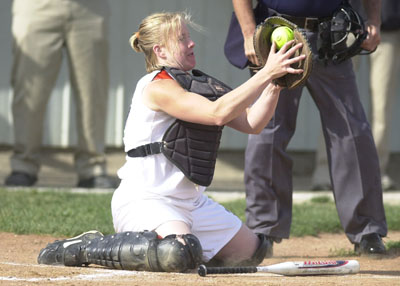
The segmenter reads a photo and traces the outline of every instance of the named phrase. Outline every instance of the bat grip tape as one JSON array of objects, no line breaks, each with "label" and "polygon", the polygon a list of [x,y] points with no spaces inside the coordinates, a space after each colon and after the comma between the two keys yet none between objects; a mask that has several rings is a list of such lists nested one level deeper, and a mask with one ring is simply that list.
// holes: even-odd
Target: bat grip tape
[{"label": "bat grip tape", "polygon": [[200,265],[198,268],[198,274],[203,277],[209,274],[224,274],[245,273],[253,273],[257,272],[257,267],[253,266],[232,267],[208,267],[204,265]]}]

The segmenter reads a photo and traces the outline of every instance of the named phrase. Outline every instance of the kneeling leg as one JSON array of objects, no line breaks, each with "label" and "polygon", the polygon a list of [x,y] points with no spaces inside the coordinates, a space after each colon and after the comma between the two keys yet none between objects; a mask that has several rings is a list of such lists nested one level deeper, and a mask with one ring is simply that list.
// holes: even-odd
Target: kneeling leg
[{"label": "kneeling leg", "polygon": [[143,232],[123,232],[112,235],[104,236],[97,232],[94,235],[90,232],[81,235],[73,239],[69,239],[62,241],[57,241],[49,245],[40,252],[38,259],[39,264],[44,264],[74,266],[79,266],[91,264],[95,264],[117,269],[154,271],[165,272],[183,272],[191,269],[195,269],[202,261],[202,250],[201,245],[197,237],[191,234],[177,235],[170,235],[162,239],[158,239],[156,231],[145,231]]},{"label": "kneeling leg", "polygon": [[215,257],[210,260],[210,261],[205,264],[208,266],[214,267],[227,266],[256,266],[260,264],[266,257],[272,257],[272,241],[263,234],[256,234],[259,240],[259,244],[257,248],[251,257],[251,258],[244,260],[236,261],[220,259]]}]

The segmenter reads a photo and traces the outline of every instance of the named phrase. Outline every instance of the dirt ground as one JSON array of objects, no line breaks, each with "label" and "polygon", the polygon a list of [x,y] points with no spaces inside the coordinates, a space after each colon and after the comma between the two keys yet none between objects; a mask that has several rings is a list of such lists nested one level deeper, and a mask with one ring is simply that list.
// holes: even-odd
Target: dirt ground
[{"label": "dirt ground", "polygon": [[[366,286],[400,285],[400,254],[391,253],[380,259],[364,257],[358,257],[340,256],[352,250],[352,246],[343,234],[323,234],[317,237],[292,238],[274,246],[274,258],[264,260],[262,265],[266,265],[288,261],[312,261],[335,260],[347,260],[354,259],[360,262],[360,270],[359,274],[343,275],[303,276],[284,276],[266,273],[217,275],[209,275],[205,277],[201,277],[196,273],[177,274],[173,273],[159,273],[113,270],[106,269],[98,266],[92,266],[79,268],[75,267],[47,266],[37,264],[36,259],[40,249],[48,243],[60,238],[48,236],[28,235],[17,235],[10,233],[0,233],[0,285],[99,285],[103,286],[114,285],[152,285],[181,286],[194,285],[198,286],[213,285],[228,285],[232,286],[259,285],[338,285]],[[383,240],[387,241],[400,241],[400,232],[392,232]]]}]

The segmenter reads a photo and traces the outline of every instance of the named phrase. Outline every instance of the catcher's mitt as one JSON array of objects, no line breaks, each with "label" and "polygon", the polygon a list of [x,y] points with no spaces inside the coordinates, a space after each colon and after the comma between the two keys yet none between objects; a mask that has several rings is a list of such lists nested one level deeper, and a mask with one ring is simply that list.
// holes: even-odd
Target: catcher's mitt
[{"label": "catcher's mitt", "polygon": [[287,74],[279,78],[274,80],[274,82],[281,86],[286,87],[290,89],[298,86],[304,83],[304,82],[308,77],[312,68],[312,54],[310,46],[305,35],[299,30],[297,26],[286,19],[278,16],[268,17],[263,23],[258,25],[254,34],[254,38],[253,38],[256,55],[262,67],[266,64],[272,43],[271,42],[271,35],[274,29],[280,26],[286,26],[293,30],[295,43],[296,44],[300,42],[304,45],[298,50],[297,50],[294,56],[298,56],[305,53],[306,57],[303,61],[293,64],[292,67],[298,69],[302,69],[305,71],[300,74]]}]

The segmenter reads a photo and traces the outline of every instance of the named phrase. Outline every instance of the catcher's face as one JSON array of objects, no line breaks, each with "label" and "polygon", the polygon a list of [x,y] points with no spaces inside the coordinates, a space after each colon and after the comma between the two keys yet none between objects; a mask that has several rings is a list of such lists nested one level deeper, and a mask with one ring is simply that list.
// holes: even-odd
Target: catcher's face
[{"label": "catcher's face", "polygon": [[174,54],[174,61],[179,69],[186,71],[188,71],[194,68],[196,63],[194,51],[195,44],[190,37],[190,35],[186,24],[182,23],[180,31],[177,38],[178,42],[177,48]]}]

